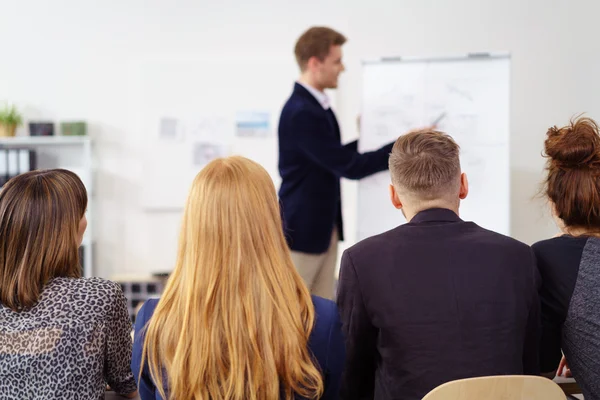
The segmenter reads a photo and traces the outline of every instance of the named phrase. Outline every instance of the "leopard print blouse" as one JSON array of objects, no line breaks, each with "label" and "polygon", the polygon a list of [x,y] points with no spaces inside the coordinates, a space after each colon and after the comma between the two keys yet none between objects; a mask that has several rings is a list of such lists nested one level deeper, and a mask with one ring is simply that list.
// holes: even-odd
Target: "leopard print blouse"
[{"label": "leopard print blouse", "polygon": [[130,367],[132,347],[130,332],[131,324],[124,295],[118,284],[98,278],[55,278],[46,285],[38,302],[31,310],[16,312],[0,304],[0,399],[103,399],[107,383],[118,394],[127,394],[137,390]]}]

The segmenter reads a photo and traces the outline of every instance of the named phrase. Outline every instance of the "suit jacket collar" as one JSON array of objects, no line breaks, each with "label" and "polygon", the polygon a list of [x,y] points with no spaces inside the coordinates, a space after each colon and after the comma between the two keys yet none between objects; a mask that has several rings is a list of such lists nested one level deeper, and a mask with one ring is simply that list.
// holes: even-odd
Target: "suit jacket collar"
[{"label": "suit jacket collar", "polygon": [[319,103],[320,103],[324,110],[328,110],[331,106],[329,97],[324,92],[320,91],[313,87],[309,85],[301,83],[302,82],[296,82],[303,87],[316,98]]},{"label": "suit jacket collar", "polygon": [[316,97],[300,84],[296,82],[294,86],[294,88],[293,95],[297,95],[301,96],[310,101],[315,105],[317,105],[322,111],[323,109],[323,105],[315,98]]},{"label": "suit jacket collar", "polygon": [[420,212],[411,219],[410,223],[416,223],[439,222],[462,222],[461,218],[453,211],[448,209],[436,208],[432,208]]}]

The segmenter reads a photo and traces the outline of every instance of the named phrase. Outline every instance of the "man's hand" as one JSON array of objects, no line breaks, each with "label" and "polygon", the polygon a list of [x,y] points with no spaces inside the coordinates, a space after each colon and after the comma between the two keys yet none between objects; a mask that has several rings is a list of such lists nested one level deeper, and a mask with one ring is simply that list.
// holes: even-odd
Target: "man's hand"
[{"label": "man's hand", "polygon": [[[573,376],[567,361],[564,355],[563,356],[559,364],[557,372],[557,376],[571,377]],[[564,371],[564,376],[563,373],[563,369]]]}]

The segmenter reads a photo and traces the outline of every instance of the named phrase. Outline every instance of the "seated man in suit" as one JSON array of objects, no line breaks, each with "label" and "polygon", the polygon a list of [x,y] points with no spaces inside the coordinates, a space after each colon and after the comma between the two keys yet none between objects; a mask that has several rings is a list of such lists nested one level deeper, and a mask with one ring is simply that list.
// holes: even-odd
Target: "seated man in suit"
[{"label": "seated man in suit", "polygon": [[394,145],[389,161],[391,177],[390,194],[392,204],[404,214],[408,223],[389,231],[362,241],[349,249],[343,254],[338,299],[346,339],[347,357],[342,387],[342,399],[420,399],[431,390],[448,381],[477,376],[510,374],[538,374],[539,299],[537,293],[537,273],[533,253],[529,246],[508,237],[482,228],[472,222],[465,222],[458,217],[459,203],[468,195],[468,183],[459,163],[459,147],[449,135],[435,131],[418,131],[401,136]]}]

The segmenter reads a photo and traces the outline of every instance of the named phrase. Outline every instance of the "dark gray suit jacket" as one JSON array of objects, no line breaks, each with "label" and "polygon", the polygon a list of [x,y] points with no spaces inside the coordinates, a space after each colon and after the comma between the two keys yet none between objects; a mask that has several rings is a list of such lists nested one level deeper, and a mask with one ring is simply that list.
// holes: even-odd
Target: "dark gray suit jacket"
[{"label": "dark gray suit jacket", "polygon": [[471,222],[463,222],[452,210],[430,209],[417,214],[411,222],[357,244],[343,253],[338,300],[346,340],[347,356],[342,386],[342,399],[419,399],[439,385],[452,380],[477,376],[511,374],[539,374],[539,300],[537,292],[538,279],[534,256],[530,247],[513,239],[482,228]]}]

